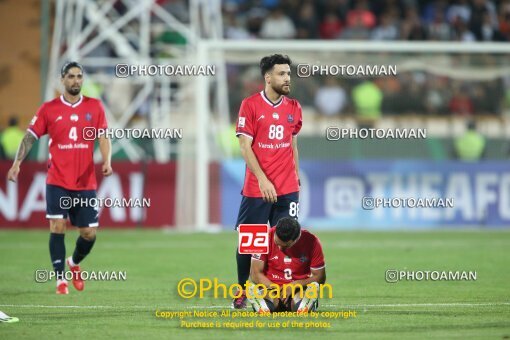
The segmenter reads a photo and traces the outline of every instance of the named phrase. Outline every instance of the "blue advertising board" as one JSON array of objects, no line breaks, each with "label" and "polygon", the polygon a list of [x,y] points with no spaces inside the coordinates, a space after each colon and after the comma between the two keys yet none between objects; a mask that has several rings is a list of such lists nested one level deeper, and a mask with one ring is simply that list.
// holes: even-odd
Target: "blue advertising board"
[{"label": "blue advertising board", "polygon": [[[300,196],[299,219],[305,227],[325,229],[402,229],[456,227],[510,227],[510,167],[508,162],[495,161],[478,163],[411,161],[372,161],[300,161],[301,190]],[[242,160],[222,162],[221,176],[222,184],[222,224],[229,229],[234,227],[241,198],[240,192],[243,184],[245,166]]]}]

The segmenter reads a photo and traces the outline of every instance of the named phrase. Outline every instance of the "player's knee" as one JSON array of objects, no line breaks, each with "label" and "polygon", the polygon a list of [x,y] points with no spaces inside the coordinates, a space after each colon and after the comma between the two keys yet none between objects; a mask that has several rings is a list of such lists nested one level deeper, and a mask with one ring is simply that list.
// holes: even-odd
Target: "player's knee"
[{"label": "player's knee", "polygon": [[53,233],[61,234],[65,233],[66,230],[67,220],[63,219],[50,219],[50,232]]},{"label": "player's knee", "polygon": [[91,241],[95,239],[96,237],[96,229],[94,228],[82,228],[81,227],[80,232],[81,237],[88,241]]}]

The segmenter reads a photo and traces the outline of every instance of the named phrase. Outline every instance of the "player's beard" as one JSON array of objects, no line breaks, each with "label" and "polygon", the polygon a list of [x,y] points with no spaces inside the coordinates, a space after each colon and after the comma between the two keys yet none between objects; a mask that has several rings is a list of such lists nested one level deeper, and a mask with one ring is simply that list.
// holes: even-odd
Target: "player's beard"
[{"label": "player's beard", "polygon": [[69,94],[75,96],[79,94],[81,90],[81,87],[71,87],[66,89]]},{"label": "player's beard", "polygon": [[288,89],[284,89],[285,84],[280,85],[282,86],[276,87],[272,86],[273,90],[280,95],[288,95],[290,92],[290,84],[288,84]]}]

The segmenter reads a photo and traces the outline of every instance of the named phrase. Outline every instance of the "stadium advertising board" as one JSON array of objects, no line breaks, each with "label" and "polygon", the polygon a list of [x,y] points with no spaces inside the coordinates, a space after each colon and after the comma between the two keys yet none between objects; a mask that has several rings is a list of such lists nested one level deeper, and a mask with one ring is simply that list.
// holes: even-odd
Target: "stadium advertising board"
[{"label": "stadium advertising board", "polygon": [[[133,227],[140,226],[157,227],[174,225],[175,179],[176,163],[157,164],[152,162],[147,164],[123,162],[113,164],[114,172],[110,177],[97,176],[98,184],[97,194],[99,198],[108,198],[109,207],[100,210],[101,226],[114,227]],[[47,227],[45,220],[46,168],[45,163],[27,162],[23,166],[24,175],[20,176],[17,183],[4,180],[0,185],[0,227],[18,227],[22,228]],[[10,162],[1,162],[0,167],[3,173],[7,172],[11,164]],[[125,205],[122,199],[131,199],[130,206],[116,206]],[[150,201],[150,209],[137,202],[143,202]],[[96,173],[101,173],[100,165],[96,165]]]},{"label": "stadium advertising board", "polygon": [[[330,161],[302,161],[300,164],[301,188],[299,216],[304,225],[318,228],[344,229],[349,228],[388,229],[395,228],[402,229],[471,226],[504,227],[510,225],[510,172],[506,163],[495,161],[472,164],[452,161],[434,163],[422,161],[353,161],[346,162]],[[235,223],[236,213],[232,208],[238,206],[241,197],[239,193],[243,179],[243,161],[229,161],[222,164],[222,225],[229,227]]]}]

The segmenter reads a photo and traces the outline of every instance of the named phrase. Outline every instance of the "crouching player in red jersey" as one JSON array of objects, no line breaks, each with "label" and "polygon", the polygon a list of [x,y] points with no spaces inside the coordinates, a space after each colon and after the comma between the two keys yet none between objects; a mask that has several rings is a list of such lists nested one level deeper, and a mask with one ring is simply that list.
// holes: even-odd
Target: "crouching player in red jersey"
[{"label": "crouching player in red jersey", "polygon": [[[258,298],[254,291],[255,285],[250,286],[252,291],[248,292],[248,300],[256,312],[270,312],[291,311],[306,312],[315,311],[318,307],[318,299],[319,285],[325,283],[326,275],[324,257],[321,244],[318,238],[307,230],[301,229],[299,222],[295,218],[286,217],[279,220],[276,226],[269,230],[269,254],[252,254],[250,278],[256,284],[261,284],[270,289],[276,285],[280,286],[280,293],[278,298],[273,299],[267,296],[263,298]],[[315,290],[316,294],[306,294],[307,289]],[[301,286],[303,294],[297,292],[299,286]]]}]

